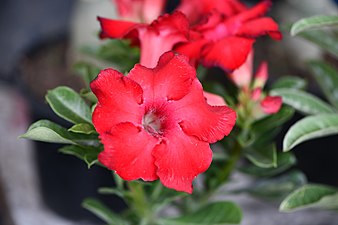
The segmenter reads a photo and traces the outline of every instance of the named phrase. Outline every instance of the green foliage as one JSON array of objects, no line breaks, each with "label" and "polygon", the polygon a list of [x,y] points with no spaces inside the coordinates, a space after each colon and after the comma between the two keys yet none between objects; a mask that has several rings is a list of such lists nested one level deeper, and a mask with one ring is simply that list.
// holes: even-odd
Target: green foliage
[{"label": "green foliage", "polygon": [[66,120],[74,124],[79,123],[87,123],[92,124],[91,116],[91,112],[90,108],[77,92],[76,92],[70,88],[63,86],[61,86],[49,91],[46,96],[46,99],[50,106],[57,115]]},{"label": "green foliage", "polygon": [[108,207],[98,200],[92,198],[88,198],[83,201],[82,206],[100,218],[109,225],[130,225],[132,224],[127,221],[123,220],[120,216],[109,209]]},{"label": "green foliage", "polygon": [[336,34],[332,32],[320,31],[316,30],[318,31],[309,31],[301,33],[299,36],[308,41],[316,45],[322,49],[328,52],[333,56],[337,58],[338,58],[338,47],[336,43],[337,43],[338,39],[337,34]]},{"label": "green foliage", "polygon": [[98,47],[87,47],[83,49],[83,52],[97,59],[110,63],[112,67],[118,70],[123,73],[127,72],[134,67],[135,64],[139,62],[139,49],[135,47],[131,47],[129,41],[123,40],[109,40],[102,45]]},{"label": "green foliage", "polygon": [[314,29],[322,28],[326,26],[329,26],[338,25],[338,16],[322,15],[316,15],[318,16],[307,17],[309,18],[304,18],[298,21],[292,25],[291,30],[290,32],[292,36],[296,35],[304,31]]},{"label": "green foliage", "polygon": [[329,105],[328,104],[317,97],[313,95],[300,90],[291,89],[287,88],[283,88],[281,89],[275,89],[271,91],[271,95],[277,95],[282,97],[283,101],[283,103],[287,104],[291,106],[300,112],[304,114],[310,114],[328,113],[332,113],[336,111]]},{"label": "green foliage", "polygon": [[271,200],[276,199],[280,199],[284,197],[293,191],[306,183],[306,178],[304,174],[298,171],[292,171],[288,173],[280,176],[271,178],[259,180],[252,185],[245,189],[239,190],[239,192],[246,192],[252,195],[257,197],[271,199]]},{"label": "green foliage", "polygon": [[321,115],[309,116],[304,118],[300,120],[293,125],[291,127],[287,132],[284,138],[283,143],[283,147],[284,151],[289,151],[297,145],[305,141],[321,137],[338,134],[338,114],[319,114]]},{"label": "green foliage", "polygon": [[96,133],[96,131],[93,125],[91,124],[83,123],[79,123],[81,124],[76,124],[67,130],[75,133],[88,134],[92,134]]},{"label": "green foliage", "polygon": [[331,65],[325,62],[321,61],[310,61],[308,65],[311,70],[313,75],[322,91],[325,95],[325,96],[333,106],[337,109],[338,109],[338,71]]},{"label": "green foliage", "polygon": [[161,225],[219,225],[236,224],[240,223],[242,217],[242,213],[240,209],[237,205],[231,202],[222,201],[224,202],[216,202],[210,203],[201,208],[195,212],[180,217],[167,219],[161,219],[160,222]]},{"label": "green foliage", "polygon": [[71,145],[69,145],[62,148],[58,150],[62,153],[75,156],[82,160],[87,164],[88,168],[89,168],[96,163],[98,163],[98,159],[97,158],[100,151],[98,148],[87,147]]},{"label": "green foliage", "polygon": [[308,184],[298,189],[293,192],[281,203],[280,207],[280,211],[285,212],[290,212],[306,208],[332,209],[338,210],[338,189],[331,187],[322,185]]},{"label": "green foliage", "polygon": [[294,76],[290,76],[286,75],[278,79],[276,82],[272,84],[271,89],[287,88],[296,89],[305,89],[307,85],[307,81],[299,77]]},{"label": "green foliage", "polygon": [[100,71],[101,70],[97,67],[91,64],[84,62],[78,62],[80,63],[76,63],[73,67],[74,71],[82,77],[85,82],[86,85],[89,89],[89,85],[92,80],[94,80]]},{"label": "green foliage", "polygon": [[267,146],[263,146],[256,148],[251,148],[244,152],[244,155],[255,165],[262,168],[267,168],[276,167],[277,165],[277,157],[276,148],[274,144],[271,144]]},{"label": "green foliage", "polygon": [[31,125],[25,134],[24,134],[19,137],[39,141],[54,143],[69,144],[88,146],[99,146],[99,142],[97,136],[98,135],[93,134],[89,135],[74,133],[70,132],[66,129],[55,123],[47,120],[39,120]]},{"label": "green foliage", "polygon": [[296,159],[294,155],[290,152],[286,153],[282,153],[278,152],[277,155],[277,160],[276,167],[272,168],[265,168],[259,167],[255,165],[246,165],[242,166],[239,170],[244,173],[254,176],[259,177],[269,177],[277,175],[282,173],[290,168],[296,164]]}]

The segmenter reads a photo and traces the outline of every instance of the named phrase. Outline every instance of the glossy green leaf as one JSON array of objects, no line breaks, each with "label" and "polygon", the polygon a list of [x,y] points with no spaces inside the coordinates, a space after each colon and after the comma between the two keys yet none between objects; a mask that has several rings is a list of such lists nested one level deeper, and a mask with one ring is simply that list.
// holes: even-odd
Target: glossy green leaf
[{"label": "glossy green leaf", "polygon": [[67,130],[75,133],[89,134],[97,133],[96,132],[96,131],[93,125],[92,124],[84,123],[79,123],[81,124],[76,124],[74,125],[70,128]]},{"label": "glossy green leaf", "polygon": [[338,25],[338,16],[324,15],[316,15],[318,16],[307,17],[309,18],[304,18],[298,21],[292,25],[290,32],[292,36],[296,35],[301,32],[312,29],[316,29],[326,27],[324,26],[329,26]]},{"label": "glossy green leaf", "polygon": [[337,108],[338,108],[338,72],[337,68],[334,67],[327,63],[319,61],[313,61],[309,63],[310,68],[317,82],[321,88],[326,97],[330,102],[333,105]]},{"label": "glossy green leaf", "polygon": [[284,199],[280,206],[280,211],[285,212],[289,212],[298,210],[306,208],[333,209],[338,210],[338,189],[332,187],[321,185],[312,184],[308,184],[296,190]]},{"label": "glossy green leaf", "polygon": [[224,202],[217,202],[211,203],[207,205],[193,213],[189,214],[176,218],[162,219],[159,221],[161,225],[219,225],[236,224],[240,223],[242,217],[242,213],[239,207],[235,203],[223,201]]},{"label": "glossy green leaf", "polygon": [[100,143],[97,135],[92,134],[90,135],[86,135],[74,133],[69,132],[68,130],[62,127],[57,124],[47,120],[39,120],[31,125],[25,134],[24,134],[19,137],[39,141],[48,142],[52,143],[71,144],[75,144],[89,146],[99,146]]},{"label": "glossy green leaf", "polygon": [[321,115],[309,116],[304,118],[295,123],[287,132],[284,138],[283,143],[283,147],[284,151],[289,151],[297,145],[305,141],[326,136],[338,134],[338,114],[319,114]]},{"label": "glossy green leaf", "polygon": [[80,92],[81,97],[83,97],[92,103],[97,103],[97,101],[98,101],[96,96],[95,95],[91,90],[87,89],[81,89]]},{"label": "glossy green leaf", "polygon": [[88,168],[89,168],[93,165],[98,162],[98,155],[100,152],[101,151],[97,148],[92,148],[77,146],[73,145],[69,145],[69,146],[62,147],[62,148],[58,150],[62,153],[75,156],[82,160],[87,164]]},{"label": "glossy green leaf", "polygon": [[19,137],[24,138],[25,138],[37,141],[49,142],[53,143],[72,144],[76,144],[72,139],[74,138],[73,137],[69,131],[68,133],[67,129],[66,129],[62,127],[57,124],[47,120],[39,120],[31,125],[25,134],[24,134]]},{"label": "glossy green leaf", "polygon": [[307,31],[300,34],[299,36],[308,41],[311,42],[324,50],[328,52],[337,58],[338,58],[338,46],[337,44],[338,40],[337,35],[334,34],[334,33],[327,31],[321,31],[318,30],[314,31]]},{"label": "glossy green leaf", "polygon": [[293,154],[289,152],[284,152],[286,153],[277,153],[277,166],[274,168],[262,168],[255,165],[246,165],[242,167],[240,167],[240,171],[247,174],[258,177],[267,177],[274,176],[283,172],[287,170],[296,164],[296,158]]},{"label": "glossy green leaf", "polygon": [[120,217],[120,216],[109,209],[108,207],[98,200],[92,198],[88,198],[83,201],[82,206],[97,216],[105,222],[110,225],[129,225],[131,224]]},{"label": "glossy green leaf", "polygon": [[291,106],[300,112],[306,114],[332,113],[334,112],[334,109],[329,105],[328,104],[317,97],[313,95],[300,90],[291,89],[287,88],[283,88],[279,89],[275,89],[270,92],[271,95],[277,95],[282,97],[283,101],[283,103],[287,104]]},{"label": "glossy green leaf", "polygon": [[75,124],[78,123],[92,123],[91,116],[91,112],[90,108],[86,103],[80,96],[80,95],[70,88],[63,86],[61,86],[47,92],[46,99],[47,101],[55,113],[62,118],[66,120]]},{"label": "glossy green leaf", "polygon": [[305,88],[307,85],[307,81],[299,77],[295,76],[283,76],[274,83],[271,87],[271,89],[287,88],[296,89],[305,89]]},{"label": "glossy green leaf", "polygon": [[250,194],[262,198],[273,199],[277,199],[284,198],[288,194],[306,183],[306,177],[302,172],[298,171],[292,171],[288,173],[280,176],[267,179],[263,179],[259,180],[254,183],[248,188],[236,191],[237,192],[246,192]]},{"label": "glossy green leaf", "polygon": [[290,119],[291,119],[294,114],[294,109],[288,106],[283,106],[280,110],[280,111],[275,114],[265,117],[259,120],[258,120],[252,124],[252,130],[256,133],[263,133],[271,130],[281,126]]},{"label": "glossy green leaf", "polygon": [[276,167],[277,165],[277,156],[276,149],[275,145],[269,145],[267,146],[254,148],[249,149],[244,153],[247,158],[255,165],[262,168],[267,168]]}]

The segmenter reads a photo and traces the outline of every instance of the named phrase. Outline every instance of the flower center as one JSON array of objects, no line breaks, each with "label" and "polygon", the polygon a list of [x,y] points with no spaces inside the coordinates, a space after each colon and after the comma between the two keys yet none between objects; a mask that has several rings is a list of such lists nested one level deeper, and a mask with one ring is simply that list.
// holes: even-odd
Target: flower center
[{"label": "flower center", "polygon": [[162,123],[162,118],[157,115],[156,114],[155,112],[151,111],[144,115],[142,122],[142,124],[145,130],[150,134],[154,136],[161,135],[163,134]]}]

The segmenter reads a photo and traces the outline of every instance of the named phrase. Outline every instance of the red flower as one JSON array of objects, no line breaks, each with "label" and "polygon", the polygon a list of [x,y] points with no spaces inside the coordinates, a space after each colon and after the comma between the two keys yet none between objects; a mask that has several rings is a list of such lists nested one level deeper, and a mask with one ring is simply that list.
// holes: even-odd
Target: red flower
[{"label": "red flower", "polygon": [[131,39],[135,43],[140,45],[141,51],[141,56],[140,63],[144,66],[152,68],[156,66],[159,58],[163,53],[171,50],[176,43],[187,41],[189,29],[189,23],[186,17],[181,12],[175,12],[172,14],[166,14],[160,17],[149,25],[145,24],[114,20],[98,17],[99,22],[100,21],[102,30],[100,36],[102,38],[122,38]]},{"label": "red flower", "polygon": [[180,44],[176,46],[175,50],[188,56],[193,61],[191,62],[199,61],[206,66],[219,66],[226,70],[234,70],[244,63],[251,49],[256,37],[268,34],[272,39],[280,40],[282,36],[275,21],[268,17],[262,17],[267,11],[271,5],[271,1],[262,1],[262,2],[251,8],[229,17],[217,11],[214,11],[209,15],[204,23],[197,25],[191,29],[189,42]]},{"label": "red flower", "polygon": [[104,146],[104,151],[99,154],[99,160],[102,164],[115,171],[122,179],[129,180],[141,179],[148,181],[159,179],[165,186],[179,191],[192,192],[192,182],[194,178],[208,168],[212,159],[212,153],[208,144],[221,139],[230,133],[235,123],[236,113],[226,106],[211,106],[207,104],[203,94],[203,89],[196,76],[194,68],[190,66],[185,57],[170,52],[164,54],[155,68],[150,69],[137,64],[126,76],[112,69],[103,70],[91,84],[91,89],[99,100],[93,114],[93,122]]},{"label": "red flower", "polygon": [[208,14],[212,11],[216,10],[221,13],[227,16],[232,16],[237,14],[247,9],[247,7],[239,1],[237,0],[181,0],[181,2],[177,9],[185,14],[192,24],[198,21],[204,16]]},{"label": "red flower", "polygon": [[129,20],[137,22],[144,22],[149,23],[156,19],[162,12],[166,0],[114,0],[115,3],[117,7],[118,12],[120,16]]}]

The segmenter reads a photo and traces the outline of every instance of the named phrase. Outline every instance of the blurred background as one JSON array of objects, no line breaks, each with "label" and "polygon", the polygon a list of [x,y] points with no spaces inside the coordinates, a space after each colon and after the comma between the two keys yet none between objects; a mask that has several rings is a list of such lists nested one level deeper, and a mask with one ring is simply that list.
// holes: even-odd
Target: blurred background
[{"label": "blurred background", "polygon": [[[85,57],[79,50],[87,45],[96,46],[100,44],[97,35],[100,26],[96,19],[98,15],[116,19],[115,7],[110,0],[0,0],[0,7],[0,176],[0,225],[103,224],[80,206],[85,197],[97,197],[117,211],[126,207],[121,200],[112,196],[97,195],[97,187],[114,185],[110,172],[94,166],[89,171],[86,164],[76,158],[58,153],[59,145],[49,144],[18,139],[19,135],[24,133],[30,124],[39,119],[49,119],[68,126],[66,122],[61,120],[49,109],[44,99],[47,90],[60,85],[66,85],[78,90],[83,86],[81,79],[73,72],[72,65]],[[309,78],[304,63],[308,59],[322,57],[322,52],[310,44],[295,37],[289,37],[286,31],[284,40],[277,43],[264,39],[256,44],[259,45],[258,60],[268,60],[272,81],[278,77],[287,74],[297,75]],[[289,214],[278,213],[278,206],[273,203],[259,201],[245,195],[232,197],[244,208],[243,224],[260,224],[264,225],[279,224],[305,225],[338,224],[338,215],[331,212],[305,211]],[[304,171],[311,182],[316,182],[338,186],[337,174],[338,168],[337,137],[329,137],[301,145],[295,149],[298,160],[298,167]],[[303,17],[321,14],[337,15],[337,1],[329,0],[275,0],[270,15],[281,24],[281,28],[286,30],[287,25]],[[311,92],[320,95],[315,84],[310,82]],[[168,8],[172,8],[179,1],[168,1]],[[245,1],[250,5],[259,1]]]}]

